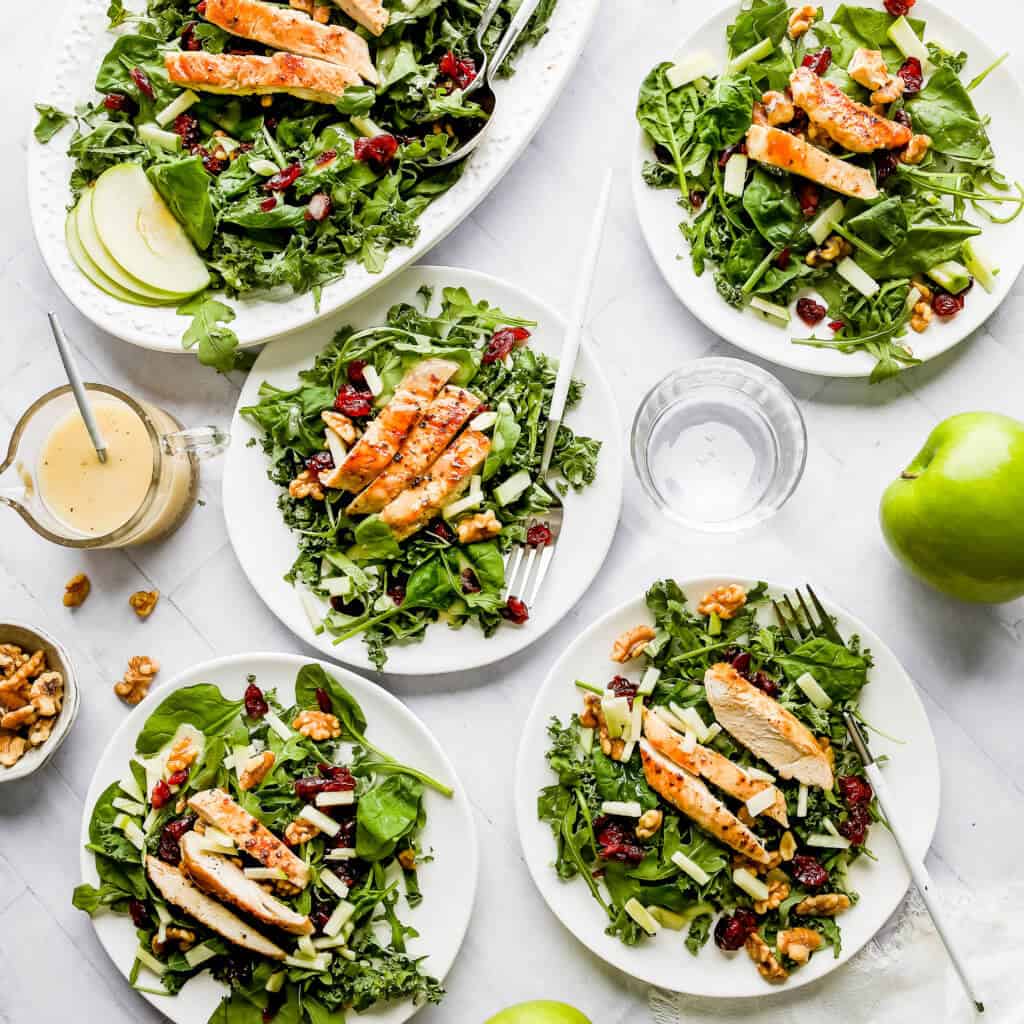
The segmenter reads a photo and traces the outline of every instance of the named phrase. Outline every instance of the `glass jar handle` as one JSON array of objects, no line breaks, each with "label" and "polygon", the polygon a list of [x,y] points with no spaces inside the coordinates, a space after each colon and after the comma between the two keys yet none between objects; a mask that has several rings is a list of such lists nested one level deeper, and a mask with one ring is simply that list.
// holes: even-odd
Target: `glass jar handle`
[{"label": "glass jar handle", "polygon": [[166,455],[191,455],[199,459],[206,459],[217,455],[226,450],[230,442],[230,434],[216,426],[210,426],[188,429],[164,435],[161,439],[161,447]]}]

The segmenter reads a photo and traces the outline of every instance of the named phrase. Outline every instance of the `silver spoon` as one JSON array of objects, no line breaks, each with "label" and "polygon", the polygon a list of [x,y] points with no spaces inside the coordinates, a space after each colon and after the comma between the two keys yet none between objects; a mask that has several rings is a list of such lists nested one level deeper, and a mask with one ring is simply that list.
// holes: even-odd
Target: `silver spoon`
[{"label": "silver spoon", "polygon": [[96,420],[68,341],[55,313],[50,311],[47,315],[55,342],[76,402],[99,461],[101,464],[107,462],[107,446]]}]

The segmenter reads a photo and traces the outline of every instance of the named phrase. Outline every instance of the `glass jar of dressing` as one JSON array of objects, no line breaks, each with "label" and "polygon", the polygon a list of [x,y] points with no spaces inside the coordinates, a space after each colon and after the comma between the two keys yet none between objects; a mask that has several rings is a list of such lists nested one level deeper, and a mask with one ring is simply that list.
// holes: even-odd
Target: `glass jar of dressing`
[{"label": "glass jar of dressing", "polygon": [[105,385],[85,384],[95,416],[107,446],[107,461],[100,463],[68,385],[44,394],[27,410],[16,425],[5,460],[0,466],[0,502],[14,509],[41,536],[54,543],[77,548],[115,548],[146,543],[168,536],[184,522],[194,505],[198,490],[199,460],[225,450],[230,437],[215,426],[186,430],[169,413]]}]

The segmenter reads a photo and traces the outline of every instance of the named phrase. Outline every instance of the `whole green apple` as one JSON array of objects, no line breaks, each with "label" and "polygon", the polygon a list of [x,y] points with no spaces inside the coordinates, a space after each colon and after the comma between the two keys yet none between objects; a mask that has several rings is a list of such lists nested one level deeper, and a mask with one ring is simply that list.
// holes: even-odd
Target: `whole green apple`
[{"label": "whole green apple", "polygon": [[889,546],[905,566],[925,582],[950,595],[970,602],[1001,603],[1024,596],[1024,423],[1004,415],[978,412],[954,415],[935,427],[917,456],[884,493],[880,509],[882,529]]},{"label": "whole green apple", "polygon": [[580,1011],[563,1003],[551,1001],[535,1001],[515,1005],[504,1010],[489,1019],[485,1024],[592,1024]]}]

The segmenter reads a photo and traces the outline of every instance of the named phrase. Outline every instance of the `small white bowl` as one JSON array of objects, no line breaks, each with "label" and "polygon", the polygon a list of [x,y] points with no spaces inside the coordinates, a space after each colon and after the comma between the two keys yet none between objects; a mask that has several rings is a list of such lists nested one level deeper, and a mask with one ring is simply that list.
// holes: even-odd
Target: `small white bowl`
[{"label": "small white bowl", "polygon": [[0,766],[0,784],[25,778],[44,766],[56,752],[69,733],[78,713],[80,696],[76,678],[68,655],[58,642],[41,630],[24,624],[11,622],[0,622],[0,643],[12,643],[31,653],[41,648],[45,653],[48,670],[60,671],[64,680],[64,695],[62,707],[51,735],[42,745],[27,750],[25,754],[13,767],[7,768]]}]

